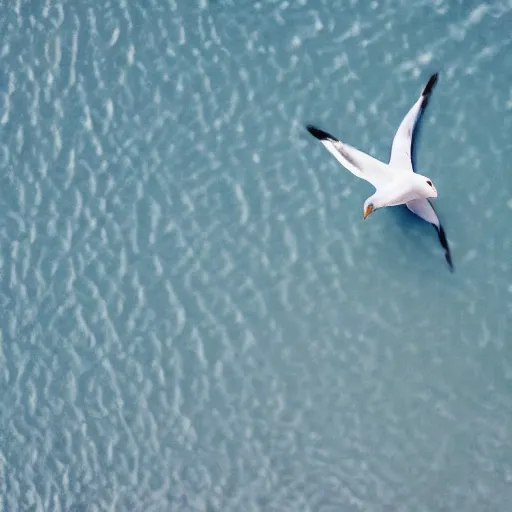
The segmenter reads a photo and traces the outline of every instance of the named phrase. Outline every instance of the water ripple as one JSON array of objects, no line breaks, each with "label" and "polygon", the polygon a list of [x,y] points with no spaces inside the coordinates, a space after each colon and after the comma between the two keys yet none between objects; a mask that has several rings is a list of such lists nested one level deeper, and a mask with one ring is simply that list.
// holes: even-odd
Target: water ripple
[{"label": "water ripple", "polygon": [[[0,508],[7,510],[266,510],[273,511],[503,509],[510,501],[510,382],[512,367],[507,347],[510,324],[510,237],[502,221],[510,209],[509,144],[509,8],[501,2],[457,7],[446,1],[406,3],[251,2],[174,0],[165,4],[43,2],[39,7],[15,1],[1,20],[5,35],[0,48],[0,164],[3,174],[0,274],[0,370],[2,389]],[[437,203],[458,260],[456,275],[448,277],[434,233],[418,222],[386,211],[362,225],[360,209],[368,188],[340,168],[304,131],[305,122],[318,122],[352,144],[385,160],[393,132],[428,72],[441,67],[442,80],[424,123],[419,163],[444,192]]]}]

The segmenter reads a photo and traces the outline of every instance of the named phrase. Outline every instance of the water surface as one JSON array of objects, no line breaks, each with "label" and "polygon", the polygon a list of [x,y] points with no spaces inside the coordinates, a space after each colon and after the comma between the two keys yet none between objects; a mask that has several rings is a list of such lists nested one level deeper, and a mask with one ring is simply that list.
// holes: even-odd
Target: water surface
[{"label": "water surface", "polygon": [[[512,7],[509,2],[361,0],[107,2],[50,1],[36,4],[20,0],[3,5],[0,80],[1,251],[0,256],[0,509],[11,511],[484,511],[507,511],[512,500],[512,320],[512,137]],[[456,272],[450,275],[433,228],[401,210],[382,210],[362,222],[363,202],[373,189],[344,170],[303,128],[310,121],[386,161],[394,131],[434,70],[441,75],[425,117],[418,149],[418,171],[432,178],[440,194],[435,203],[451,244]]]}]

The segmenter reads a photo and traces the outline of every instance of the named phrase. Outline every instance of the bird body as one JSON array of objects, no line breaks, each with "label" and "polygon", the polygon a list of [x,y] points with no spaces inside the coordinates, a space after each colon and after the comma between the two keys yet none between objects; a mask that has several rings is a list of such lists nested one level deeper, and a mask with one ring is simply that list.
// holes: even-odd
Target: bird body
[{"label": "bird body", "polygon": [[438,78],[437,73],[431,76],[427,84],[423,89],[420,96],[402,121],[393,139],[389,163],[385,163],[339,140],[331,134],[311,125],[307,125],[307,130],[324,145],[329,152],[348,170],[358,177],[372,184],[377,191],[364,202],[364,219],[379,208],[404,204],[414,213],[424,220],[432,224],[437,230],[439,239],[445,251],[445,258],[453,271],[453,265],[450,251],[444,230],[433,207],[429,201],[430,198],[436,198],[438,194],[434,185],[429,178],[414,172],[413,165],[413,154],[415,129],[418,121],[427,106],[430,96]]}]

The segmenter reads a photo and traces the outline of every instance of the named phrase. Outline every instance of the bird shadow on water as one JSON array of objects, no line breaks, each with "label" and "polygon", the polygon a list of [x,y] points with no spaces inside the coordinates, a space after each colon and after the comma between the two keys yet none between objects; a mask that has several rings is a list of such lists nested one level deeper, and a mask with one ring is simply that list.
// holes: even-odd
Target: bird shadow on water
[{"label": "bird shadow on water", "polygon": [[[391,220],[396,223],[403,234],[407,235],[408,233],[415,236],[407,237],[408,245],[406,252],[417,261],[421,261],[427,258],[432,261],[428,266],[438,266],[440,273],[454,274],[455,270],[450,268],[445,258],[444,252],[441,246],[436,228],[418,217],[408,210],[405,205],[398,206],[389,208],[392,219]],[[413,242],[419,238],[425,242],[420,244]],[[429,244],[432,244],[432,250],[430,250]],[[438,263],[433,259],[439,259]]]}]

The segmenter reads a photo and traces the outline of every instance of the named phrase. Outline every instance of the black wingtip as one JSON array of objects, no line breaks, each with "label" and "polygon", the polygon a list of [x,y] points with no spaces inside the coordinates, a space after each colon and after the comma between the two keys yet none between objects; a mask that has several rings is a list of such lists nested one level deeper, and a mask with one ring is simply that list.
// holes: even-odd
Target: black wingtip
[{"label": "black wingtip", "polygon": [[424,88],[422,94],[422,96],[428,96],[430,95],[438,80],[438,74],[436,71],[430,78],[428,82]]},{"label": "black wingtip", "polygon": [[454,273],[454,267],[450,249],[446,236],[446,234],[442,226],[438,226],[434,225],[438,233],[439,240],[445,252],[445,258],[449,266],[451,272]]},{"label": "black wingtip", "polygon": [[312,125],[307,125],[306,128],[311,135],[320,140],[337,140],[331,134],[315,127]]}]

